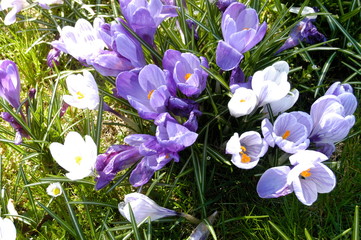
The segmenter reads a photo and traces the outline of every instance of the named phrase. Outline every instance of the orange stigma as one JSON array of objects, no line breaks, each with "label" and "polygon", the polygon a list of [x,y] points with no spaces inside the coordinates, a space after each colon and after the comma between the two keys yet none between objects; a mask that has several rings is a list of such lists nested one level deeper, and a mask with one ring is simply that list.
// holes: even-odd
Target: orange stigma
[{"label": "orange stigma", "polygon": [[313,174],[310,173],[310,169],[308,169],[306,170],[301,172],[300,175],[305,178],[309,177]]},{"label": "orange stigma", "polygon": [[84,97],[84,94],[83,94],[79,91],[75,94],[79,97],[76,98],[81,99],[85,98]]},{"label": "orange stigma", "polygon": [[147,96],[148,100],[150,99],[152,95],[155,90],[151,90],[151,92],[150,90]]},{"label": "orange stigma", "polygon": [[288,130],[286,130],[286,131],[282,136],[283,139],[287,139],[289,137],[291,132]]},{"label": "orange stigma", "polygon": [[186,81],[193,75],[191,73],[187,73],[184,77],[184,78]]}]

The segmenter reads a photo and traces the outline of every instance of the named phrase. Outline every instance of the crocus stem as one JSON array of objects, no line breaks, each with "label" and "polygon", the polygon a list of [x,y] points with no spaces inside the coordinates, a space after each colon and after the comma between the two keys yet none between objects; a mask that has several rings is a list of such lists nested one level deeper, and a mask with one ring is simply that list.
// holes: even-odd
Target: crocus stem
[{"label": "crocus stem", "polygon": [[197,218],[194,217],[194,216],[184,213],[180,213],[180,216],[186,219],[190,222],[194,224],[199,224],[201,221]]}]

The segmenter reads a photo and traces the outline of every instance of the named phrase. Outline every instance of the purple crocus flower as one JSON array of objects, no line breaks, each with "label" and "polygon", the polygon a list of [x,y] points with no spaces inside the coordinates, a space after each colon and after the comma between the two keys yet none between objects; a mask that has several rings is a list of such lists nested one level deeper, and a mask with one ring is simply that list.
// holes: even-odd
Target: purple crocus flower
[{"label": "purple crocus flower", "polygon": [[160,0],[150,0],[149,4],[146,0],[119,0],[121,10],[123,15],[130,26],[139,36],[149,44],[153,45],[154,37],[156,30],[161,23],[165,18],[172,17],[177,17],[177,12],[176,7],[171,5],[163,5]]},{"label": "purple crocus flower", "polygon": [[198,58],[194,54],[190,53],[182,53],[175,50],[170,49],[165,52],[163,59],[163,67],[171,73],[173,79],[180,91],[184,94],[189,97],[195,97],[199,96],[201,92],[205,89],[208,73],[201,67],[208,68],[208,61],[203,57]]},{"label": "purple crocus flower", "polygon": [[260,134],[254,131],[249,131],[244,133],[239,136],[237,132],[231,137],[227,143],[226,150],[226,154],[232,154],[232,163],[239,168],[246,169],[250,169],[254,167],[258,164],[259,159],[264,156],[268,149],[267,143],[261,138]]},{"label": "purple crocus flower", "polygon": [[174,86],[168,87],[172,84],[167,81],[166,74],[158,66],[150,64],[144,67],[138,74],[134,71],[128,72],[123,72],[119,74],[116,80],[116,85],[117,95],[128,100],[131,105],[138,111],[140,117],[147,119],[154,119],[161,113],[166,112],[166,104],[171,94],[169,89],[174,89]]},{"label": "purple crocus flower", "polygon": [[355,119],[354,115],[345,115],[350,112],[347,107],[345,108],[338,96],[330,95],[325,95],[316,100],[312,105],[310,114],[312,118],[313,122],[313,127],[312,131],[310,135],[310,140],[315,143],[334,143],[340,141],[347,136],[350,130],[355,123]]},{"label": "purple crocus flower", "polygon": [[[277,54],[285,50],[296,46],[301,42],[305,42],[309,44],[313,44],[326,41],[327,40],[325,36],[319,32],[318,31],[316,27],[313,23],[315,20],[317,16],[308,16],[310,17],[306,17],[301,21],[291,30],[290,35],[290,36],[286,41],[280,48],[276,53]],[[311,13],[315,13],[315,9],[306,6],[304,10],[306,14]],[[298,9],[297,14],[299,10],[298,8],[294,8],[294,9]],[[304,15],[303,12],[302,15]]]},{"label": "purple crocus flower", "polygon": [[273,147],[276,145],[284,151],[288,153],[295,153],[300,150],[304,150],[307,149],[310,143],[309,136],[312,129],[313,124],[310,115],[304,112],[298,112],[284,113],[279,116],[274,123],[274,127],[268,119],[264,119],[262,122],[262,132],[265,139],[269,146]]},{"label": "purple crocus flower", "polygon": [[17,66],[13,61],[7,60],[4,60],[0,61],[0,97],[4,98],[8,103],[16,109],[20,108],[20,79],[18,70]]},{"label": "purple crocus flower", "polygon": [[197,28],[197,24],[192,20],[190,19],[186,19],[186,22],[189,29],[194,32],[194,38],[195,40],[199,40],[199,37],[198,32],[196,28]]},{"label": "purple crocus flower", "polygon": [[355,111],[357,107],[357,100],[354,94],[353,93],[353,88],[348,84],[342,84],[339,82],[334,82],[336,83],[332,84],[326,92],[325,95],[332,95],[337,96],[337,97],[344,108],[344,113],[343,113],[345,116],[350,115],[352,115]]},{"label": "purple crocus flower", "polygon": [[291,164],[295,166],[291,168],[287,166],[276,167],[268,169],[262,176],[259,181],[257,187],[257,191],[260,197],[265,198],[275,198],[286,195],[294,191],[299,200],[304,204],[310,206],[317,200],[317,193],[328,193],[335,187],[336,181],[335,176],[331,170],[325,165],[322,162],[328,159],[325,155],[316,151],[308,150],[303,150],[289,157]]},{"label": "purple crocus flower", "polygon": [[6,121],[13,127],[16,132],[14,142],[15,145],[18,145],[22,143],[22,137],[29,138],[29,136],[22,127],[10,113],[6,112],[1,112],[0,115],[0,117]]},{"label": "purple crocus flower", "polygon": [[47,56],[47,65],[51,68],[55,67],[54,66],[54,64],[57,65],[59,65],[59,60],[61,53],[61,51],[60,50],[56,48],[52,48],[49,52]]},{"label": "purple crocus flower", "polygon": [[187,147],[191,146],[196,140],[198,136],[198,134],[190,130],[186,127],[180,124],[172,117],[171,117],[169,113],[161,113],[155,121],[155,124],[158,126],[156,132],[156,137],[158,142],[162,147],[170,152],[177,152],[181,151]]},{"label": "purple crocus flower", "polygon": [[231,70],[238,66],[243,57],[243,53],[248,51],[262,40],[267,30],[267,25],[265,22],[259,26],[259,21],[257,13],[254,9],[248,8],[242,3],[235,2],[230,5],[223,14],[221,26],[224,40],[219,41],[216,51],[216,64],[223,70]]},{"label": "purple crocus flower", "polygon": [[95,168],[98,174],[96,181],[97,182],[95,187],[97,191],[98,190],[106,186],[115,176],[118,172],[125,169],[129,167],[135,163],[144,156],[139,154],[139,150],[137,147],[125,145],[114,145],[109,147],[105,153],[98,155],[95,165]]}]

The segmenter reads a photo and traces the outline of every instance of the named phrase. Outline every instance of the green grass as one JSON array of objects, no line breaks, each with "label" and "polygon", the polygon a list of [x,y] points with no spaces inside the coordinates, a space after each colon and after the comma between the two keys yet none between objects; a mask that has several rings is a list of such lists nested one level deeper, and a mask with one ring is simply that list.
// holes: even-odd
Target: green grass
[{"label": "green grass", "polygon": [[[217,8],[207,0],[187,1],[188,11],[180,10],[178,19],[169,19],[162,23],[155,38],[157,49],[143,45],[148,63],[159,62],[167,49],[172,48],[206,57],[210,63],[209,77],[206,91],[197,100],[202,106],[203,115],[199,120],[199,137],[196,144],[181,153],[181,163],[171,163],[156,173],[150,182],[139,189],[134,188],[127,182],[131,169],[123,171],[107,188],[96,192],[92,176],[74,183],[64,176],[65,171],[51,158],[48,145],[53,142],[63,142],[68,131],[78,131],[81,135],[90,134],[95,140],[101,154],[111,145],[120,143],[129,132],[154,133],[152,123],[140,119],[128,103],[113,96],[111,90],[114,86],[114,78],[106,78],[92,70],[106,103],[127,116],[123,120],[106,112],[91,111],[69,108],[64,116],[60,118],[61,98],[66,92],[65,79],[67,75],[82,70],[83,66],[69,56],[63,55],[59,67],[50,70],[46,64],[46,55],[50,48],[48,44],[56,37],[56,28],[71,25],[80,17],[94,18],[76,1],[65,1],[65,5],[51,10],[32,9],[22,12],[24,20],[10,26],[0,25],[0,39],[1,59],[9,59],[17,63],[21,75],[22,87],[21,99],[26,99],[29,88],[37,88],[36,98],[30,101],[26,112],[27,120],[17,119],[27,129],[31,137],[18,146],[11,143],[15,133],[5,121],[0,122],[0,142],[1,156],[0,187],[3,191],[0,197],[1,217],[8,216],[7,205],[8,199],[13,199],[19,215],[14,221],[19,239],[186,239],[196,226],[181,218],[174,217],[151,222],[147,220],[140,226],[125,220],[118,211],[117,206],[126,194],[137,190],[148,195],[161,206],[190,214],[200,219],[204,219],[215,211],[220,212],[213,225],[214,239],[359,239],[360,229],[358,207],[361,203],[361,152],[360,145],[361,113],[359,107],[355,114],[357,122],[346,140],[337,145],[337,150],[329,164],[337,178],[337,187],[330,194],[320,194],[316,203],[308,207],[299,202],[294,194],[276,199],[260,199],[255,190],[261,173],[269,166],[267,160],[275,157],[272,153],[261,161],[259,166],[251,170],[241,170],[231,164],[229,155],[224,154],[225,143],[235,131],[259,130],[260,122],[258,116],[237,119],[230,117],[226,106],[229,99],[228,81],[230,72],[221,72],[215,63],[215,50],[218,40],[222,38],[220,27],[220,14]],[[289,3],[276,1],[249,1],[249,5],[258,10],[262,21],[267,21],[269,28],[265,39],[247,54],[241,65],[247,76],[279,60],[286,60],[291,66],[289,77],[292,86],[300,90],[300,99],[291,110],[309,111],[310,106],[334,81],[345,81],[353,86],[355,95],[360,99],[361,83],[360,45],[361,33],[358,23],[361,6],[359,1],[304,1],[309,6],[317,6],[322,11],[315,24],[328,38],[327,44],[306,45],[288,50],[276,56],[274,54],[288,36],[290,30],[301,17],[288,13]],[[117,2],[84,1],[91,5],[97,16],[104,16],[108,22],[115,16],[120,16]],[[46,187],[53,182],[61,182],[65,194],[52,199],[46,192]],[[195,41],[185,22],[188,17],[198,23],[199,40]],[[1,111],[10,111],[14,116],[18,116],[5,101],[0,100]],[[180,32],[173,29],[178,25],[183,32],[185,41],[181,40]]]}]

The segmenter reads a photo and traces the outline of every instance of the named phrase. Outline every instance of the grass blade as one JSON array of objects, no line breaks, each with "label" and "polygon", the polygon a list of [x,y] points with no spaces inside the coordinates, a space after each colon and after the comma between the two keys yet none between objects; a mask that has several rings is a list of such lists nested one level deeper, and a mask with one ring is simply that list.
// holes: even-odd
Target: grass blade
[{"label": "grass blade", "polygon": [[358,240],[360,239],[359,232],[360,227],[359,220],[359,207],[358,204],[355,208],[354,218],[353,227],[352,240]]}]

